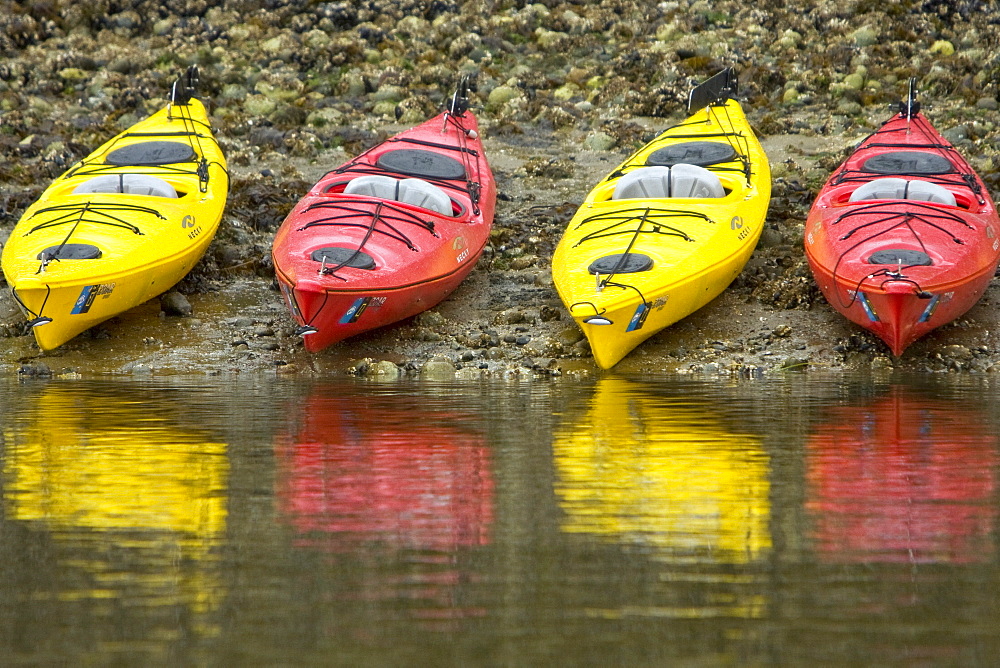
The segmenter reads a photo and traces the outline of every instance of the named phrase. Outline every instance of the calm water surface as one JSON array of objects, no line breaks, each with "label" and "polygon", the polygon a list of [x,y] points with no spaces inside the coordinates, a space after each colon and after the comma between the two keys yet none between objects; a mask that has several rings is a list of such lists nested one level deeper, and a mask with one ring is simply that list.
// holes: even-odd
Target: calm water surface
[{"label": "calm water surface", "polygon": [[551,665],[749,666],[794,665],[989,666],[1000,656],[1000,605],[997,543],[1000,389],[991,377],[936,376],[872,378],[791,374],[775,379],[707,383],[675,377],[447,384],[257,379],[152,381],[0,381],[0,429],[3,511],[0,544],[0,664],[121,665],[528,666]]}]

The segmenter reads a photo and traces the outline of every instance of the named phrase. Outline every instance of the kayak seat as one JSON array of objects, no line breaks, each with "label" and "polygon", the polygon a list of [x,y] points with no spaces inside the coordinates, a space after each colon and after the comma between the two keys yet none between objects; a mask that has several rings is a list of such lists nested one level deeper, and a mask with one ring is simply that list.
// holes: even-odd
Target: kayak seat
[{"label": "kayak seat", "polygon": [[453,216],[453,208],[451,199],[444,191],[430,183],[421,179],[409,178],[400,180],[381,175],[367,175],[354,178],[345,186],[344,193],[398,201],[431,210],[446,216]]},{"label": "kayak seat", "polygon": [[853,202],[876,199],[905,199],[923,201],[956,206],[956,200],[954,194],[944,187],[940,185],[920,180],[908,180],[900,178],[884,178],[873,180],[859,187],[851,195],[848,201]]},{"label": "kayak seat", "polygon": [[168,198],[178,198],[177,193],[173,186],[164,180],[153,176],[140,174],[107,174],[90,179],[80,184],[73,190],[73,194],[95,194],[100,193],[138,195]]},{"label": "kayak seat", "polygon": [[713,173],[702,167],[683,163],[670,166],[656,166],[639,168],[620,178],[612,195],[612,200],[631,199],[674,198],[720,198],[725,196],[725,191],[718,177]]}]

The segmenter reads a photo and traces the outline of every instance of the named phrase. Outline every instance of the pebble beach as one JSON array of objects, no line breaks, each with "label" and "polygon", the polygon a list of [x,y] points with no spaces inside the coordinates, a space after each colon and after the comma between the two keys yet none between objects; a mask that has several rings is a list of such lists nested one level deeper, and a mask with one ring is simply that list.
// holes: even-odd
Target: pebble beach
[{"label": "pebble beach", "polygon": [[[213,127],[228,160],[233,185],[219,231],[202,262],[166,296],[112,319],[54,351],[40,352],[5,285],[0,293],[0,374],[69,377],[246,373],[363,375],[375,378],[524,378],[599,374],[585,340],[558,298],[549,271],[551,256],[565,226],[593,184],[662,130],[682,120],[689,87],[728,66],[737,68],[742,105],[769,156],[773,177],[772,200],[760,243],[740,277],[713,303],[648,340],[614,368],[623,373],[669,373],[743,377],[818,370],[858,369],[977,373],[1000,371],[1000,286],[995,283],[967,315],[919,340],[898,359],[877,339],[829,308],[811,277],[802,248],[803,226],[810,204],[832,169],[888,116],[915,76],[924,113],[980,173],[995,199],[1000,193],[1000,11],[992,3],[846,0],[787,6],[781,2],[478,2],[420,1],[316,2],[168,0],[164,2],[0,1],[0,242],[5,241],[22,213],[53,179],[110,137],[165,105],[172,81],[191,64],[200,68],[200,97],[210,108]],[[463,73],[477,76],[472,102],[500,193],[490,246],[470,276],[448,300],[415,318],[342,342],[318,354],[306,353],[277,290],[269,251],[275,231],[294,204],[322,174],[377,142],[438,113]]]}]

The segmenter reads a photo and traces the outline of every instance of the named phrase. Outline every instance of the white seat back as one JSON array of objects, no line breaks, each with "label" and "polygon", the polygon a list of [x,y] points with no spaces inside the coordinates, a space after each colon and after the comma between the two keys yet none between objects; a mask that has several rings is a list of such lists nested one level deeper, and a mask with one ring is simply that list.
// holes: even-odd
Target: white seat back
[{"label": "white seat back", "polygon": [[619,179],[612,196],[613,200],[628,199],[644,199],[678,197],[685,198],[720,198],[725,196],[725,191],[718,177],[708,169],[690,164],[676,164],[671,167],[661,166],[645,167],[634,170]]},{"label": "white seat back", "polygon": [[452,201],[444,191],[430,183],[421,179],[410,178],[399,181],[399,191],[398,200],[435,211],[444,215],[453,216]]},{"label": "white seat back", "polygon": [[940,185],[920,180],[908,180],[901,178],[883,178],[871,181],[862,185],[851,194],[849,201],[853,202],[876,199],[906,199],[933,202],[952,206],[956,206],[956,200],[952,192]]},{"label": "white seat back", "polygon": [[453,216],[453,208],[451,199],[443,190],[424,180],[412,178],[398,180],[384,175],[367,175],[354,178],[345,186],[344,193],[398,201],[428,209],[447,216]]},{"label": "white seat back", "polygon": [[682,163],[671,166],[671,197],[700,198],[720,198],[725,196],[725,191],[717,175],[703,167]]},{"label": "white seat back", "polygon": [[398,181],[389,177],[380,175],[367,175],[354,178],[348,182],[344,190],[344,194],[353,194],[391,200],[396,200],[396,189]]},{"label": "white seat back", "polygon": [[80,184],[73,190],[73,194],[93,194],[97,193],[120,194],[151,196],[169,198],[177,198],[177,193],[173,186],[164,180],[153,176],[140,174],[106,174],[88,180]]}]

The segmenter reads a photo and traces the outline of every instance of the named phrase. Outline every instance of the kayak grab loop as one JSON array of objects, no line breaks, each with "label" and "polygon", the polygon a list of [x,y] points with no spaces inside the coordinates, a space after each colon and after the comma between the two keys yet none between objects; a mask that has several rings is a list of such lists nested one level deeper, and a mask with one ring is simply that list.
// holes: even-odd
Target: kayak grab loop
[{"label": "kayak grab loop", "polygon": [[590,324],[601,325],[608,325],[613,324],[612,320],[604,316],[606,309],[597,307],[593,302],[587,301],[576,302],[568,307],[571,313],[579,306],[588,306],[595,311],[593,315],[586,316],[582,318],[583,322]]}]

